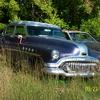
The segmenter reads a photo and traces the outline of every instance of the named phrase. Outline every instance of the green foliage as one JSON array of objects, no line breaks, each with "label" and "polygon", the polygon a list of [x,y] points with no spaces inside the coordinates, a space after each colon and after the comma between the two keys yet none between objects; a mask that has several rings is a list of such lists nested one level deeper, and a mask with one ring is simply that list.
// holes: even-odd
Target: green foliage
[{"label": "green foliage", "polygon": [[[98,28],[98,21],[95,19],[100,17],[100,0],[67,0],[59,0],[61,1],[55,0],[0,0],[0,22],[5,23],[12,22],[10,21],[17,20],[30,20],[46,22],[48,23],[55,24],[61,27],[61,28],[72,29],[81,29],[79,28],[85,24],[87,25],[85,26],[89,26],[88,31],[94,32],[95,35],[99,36],[99,28],[96,29],[96,25]],[[93,25],[92,26],[90,26],[94,28],[89,29],[90,27],[89,25]],[[88,24],[85,23],[90,23]],[[84,23],[83,22],[84,19]],[[87,21],[88,19],[88,22]]]},{"label": "green foliage", "polygon": [[64,23],[63,19],[61,19],[58,17],[56,9],[54,8],[51,0],[46,1],[42,0],[34,0],[35,4],[43,11],[43,13],[47,14],[47,18],[44,19],[44,23],[45,22],[57,25],[63,28],[67,27],[65,21]]},{"label": "green foliage", "polygon": [[91,14],[91,13],[93,9],[93,2],[92,2],[89,0],[88,0],[84,2],[84,12],[88,13],[86,14]]},{"label": "green foliage", "polygon": [[55,7],[56,9],[57,7],[57,13],[60,18],[63,18],[64,21],[69,24],[70,28],[74,26],[78,28],[79,29],[82,22],[82,20],[87,20],[91,18],[97,17],[100,10],[100,1],[98,0],[66,0],[68,1],[64,0],[59,0],[61,1],[56,0],[52,0]]},{"label": "green foliage", "polygon": [[0,19],[4,18],[3,17],[3,13],[4,12],[0,11]]},{"label": "green foliage", "polygon": [[3,29],[6,25],[2,23],[0,23],[0,29]]},{"label": "green foliage", "polygon": [[8,8],[9,10],[8,11],[10,19],[9,21],[19,20],[18,16],[17,16],[19,9],[20,11],[19,6],[15,0],[10,0],[10,2],[8,4]]},{"label": "green foliage", "polygon": [[14,0],[1,0],[0,3],[0,17],[1,19],[0,20],[1,22],[5,22],[6,23],[10,21],[16,20],[20,19],[18,17],[18,12],[20,9],[18,3]]},{"label": "green foliage", "polygon": [[45,19],[45,22],[57,25],[61,27],[62,28],[64,28],[69,29],[69,25],[64,22],[63,19],[62,19],[56,17],[49,19]]},{"label": "green foliage", "polygon": [[20,10],[18,14],[22,21],[23,20],[35,20],[39,18],[39,15],[38,17],[34,14],[39,12],[38,8],[35,7],[33,0],[16,0],[19,5]]},{"label": "green foliage", "polygon": [[4,6],[3,3],[4,5],[4,0],[0,0],[0,8]]},{"label": "green foliage", "polygon": [[0,19],[3,18],[3,13],[2,8],[4,5],[4,1],[2,0],[0,0]]},{"label": "green foliage", "polygon": [[96,37],[100,37],[100,18],[92,18],[94,19],[90,19],[87,21],[83,21],[82,25],[81,26],[81,30],[86,31],[90,33]]}]

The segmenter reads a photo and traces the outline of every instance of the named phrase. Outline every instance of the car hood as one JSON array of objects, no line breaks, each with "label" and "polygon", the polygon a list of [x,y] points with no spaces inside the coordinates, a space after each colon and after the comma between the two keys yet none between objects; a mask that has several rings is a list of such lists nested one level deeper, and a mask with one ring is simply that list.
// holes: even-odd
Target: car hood
[{"label": "car hood", "polygon": [[[66,40],[66,38],[62,38],[48,37],[40,37],[39,40],[42,44],[44,44],[44,48],[46,45],[46,48],[50,49],[54,50],[52,49],[59,50],[63,56],[67,56],[71,55],[75,56],[75,55],[79,56],[83,53],[87,55],[88,53],[87,47],[83,44],[75,43],[76,42]],[[41,46],[43,47],[43,45]]]}]

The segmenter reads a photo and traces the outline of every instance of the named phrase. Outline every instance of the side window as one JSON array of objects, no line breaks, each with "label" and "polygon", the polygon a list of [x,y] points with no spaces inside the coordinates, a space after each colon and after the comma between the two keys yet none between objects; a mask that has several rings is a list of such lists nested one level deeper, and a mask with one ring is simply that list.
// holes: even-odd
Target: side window
[{"label": "side window", "polygon": [[12,35],[14,32],[14,26],[8,26],[5,32],[6,35]]},{"label": "side window", "polygon": [[29,26],[27,26],[27,29],[28,35],[39,35],[41,30],[42,30],[41,27]]},{"label": "side window", "polygon": [[25,36],[26,35],[25,28],[24,26],[16,26],[15,36],[16,35],[21,35]]},{"label": "side window", "polygon": [[53,29],[53,36],[61,37],[65,37],[63,33],[60,29]]},{"label": "side window", "polygon": [[52,30],[48,28],[45,28],[40,31],[40,35],[45,35],[52,36]]}]

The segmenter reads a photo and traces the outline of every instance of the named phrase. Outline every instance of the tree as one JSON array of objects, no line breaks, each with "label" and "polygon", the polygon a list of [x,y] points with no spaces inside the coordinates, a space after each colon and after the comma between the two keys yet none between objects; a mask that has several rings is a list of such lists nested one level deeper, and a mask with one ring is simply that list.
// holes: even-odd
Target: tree
[{"label": "tree", "polygon": [[39,7],[46,16],[44,20],[44,22],[45,22],[57,25],[63,28],[69,27],[67,25],[63,20],[62,18],[61,20],[57,14],[57,10],[54,8],[51,0],[34,0],[35,4]]},{"label": "tree", "polygon": [[[55,24],[63,28],[72,29],[80,29],[81,27],[81,23],[83,26],[83,19],[84,21],[84,22],[88,22],[89,20],[94,22],[94,18],[95,20],[97,19],[96,18],[100,17],[100,0],[59,0],[61,1],[57,0],[0,0],[0,22],[7,23],[10,21],[22,19],[20,20],[29,20],[40,21]],[[96,21],[97,22],[98,25],[98,22]]]},{"label": "tree", "polygon": [[1,23],[4,16],[4,13],[2,9],[3,9],[4,5],[4,0],[0,0],[0,21]]},{"label": "tree", "polygon": [[18,17],[18,11],[20,10],[19,7],[19,6],[15,0],[1,0],[0,3],[0,22],[7,23],[10,21],[16,20],[20,19]]},{"label": "tree", "polygon": [[61,1],[56,0],[52,0],[53,3],[57,9],[57,13],[59,17],[64,19],[64,21],[68,23],[70,27],[70,28],[74,26],[76,29],[76,26],[79,30],[82,22],[82,20],[86,20],[87,22],[87,20],[98,16],[100,9],[100,0],[59,0]]},{"label": "tree", "polygon": [[91,33],[95,38],[99,38],[98,37],[100,38],[100,17],[95,17],[97,18],[90,19],[87,21],[83,21],[82,25],[81,26],[81,30]]}]

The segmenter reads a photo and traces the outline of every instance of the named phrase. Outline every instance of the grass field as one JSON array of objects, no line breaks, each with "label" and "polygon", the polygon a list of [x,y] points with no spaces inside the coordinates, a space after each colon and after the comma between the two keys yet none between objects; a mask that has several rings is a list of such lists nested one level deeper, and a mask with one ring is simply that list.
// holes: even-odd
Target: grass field
[{"label": "grass field", "polygon": [[[33,74],[35,73],[34,71],[32,75],[32,72],[27,71],[26,67],[25,66],[24,70],[18,72],[14,72],[12,68],[11,68],[9,63],[7,63],[6,57],[0,55],[0,100],[100,100],[100,76],[96,76],[92,78],[94,79],[83,79],[79,77],[78,77],[71,79],[60,79],[51,77],[47,78],[45,77],[41,79],[39,78],[37,74]],[[24,66],[28,65],[25,62],[24,61]],[[7,59],[10,61],[11,58]]]}]

